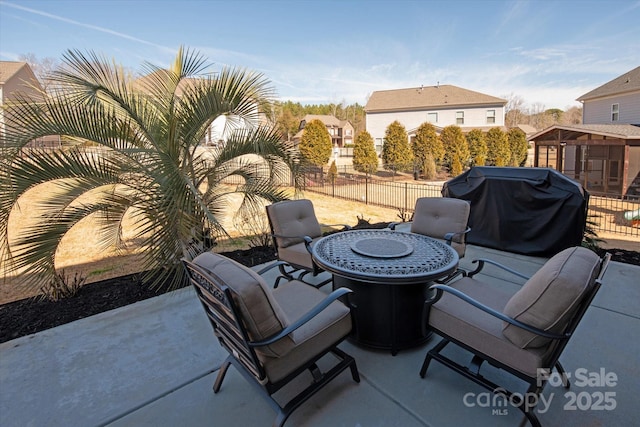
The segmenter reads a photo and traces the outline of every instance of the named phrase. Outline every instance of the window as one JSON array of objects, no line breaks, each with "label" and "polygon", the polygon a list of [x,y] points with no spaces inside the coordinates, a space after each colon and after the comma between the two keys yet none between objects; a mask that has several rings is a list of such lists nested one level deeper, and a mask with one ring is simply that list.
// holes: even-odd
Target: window
[{"label": "window", "polygon": [[464,113],[463,111],[460,111],[456,112],[456,124],[459,125],[463,125],[464,123]]},{"label": "window", "polygon": [[427,122],[432,123],[437,123],[438,121],[438,113],[436,112],[429,112],[431,113],[427,113]]},{"label": "window", "polygon": [[616,104],[612,104],[611,111],[611,121],[616,122],[614,121],[618,121],[619,117],[619,105],[617,102]]},{"label": "window", "polygon": [[486,117],[486,123],[489,124],[495,124],[495,121],[496,117],[495,110],[487,110]]},{"label": "window", "polygon": [[352,136],[352,130],[350,129],[346,129],[346,133],[345,131],[346,136]]}]

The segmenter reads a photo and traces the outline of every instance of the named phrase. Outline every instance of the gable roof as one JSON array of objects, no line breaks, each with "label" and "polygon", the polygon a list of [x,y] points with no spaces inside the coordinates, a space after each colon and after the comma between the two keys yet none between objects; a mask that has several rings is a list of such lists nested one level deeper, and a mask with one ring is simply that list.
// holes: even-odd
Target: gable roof
[{"label": "gable roof", "polygon": [[16,75],[24,67],[29,65],[25,62],[0,61],[0,84],[4,84]]},{"label": "gable roof", "polygon": [[507,100],[473,91],[450,85],[438,85],[436,86],[423,86],[414,88],[380,91],[373,92],[368,101],[365,107],[365,112],[400,111],[404,111],[421,110],[439,108],[452,108],[466,106],[477,106],[490,104],[503,106],[507,104]]},{"label": "gable roof", "polygon": [[632,70],[579,97],[577,100],[582,102],[586,100],[607,96],[626,93],[640,90],[640,66]]},{"label": "gable roof", "polygon": [[529,137],[528,140],[533,140],[545,134],[558,129],[582,134],[587,133],[597,134],[614,138],[640,140],[640,127],[638,126],[627,124],[576,124],[567,126],[563,125],[556,125],[541,131]]},{"label": "gable roof", "polygon": [[327,126],[336,126],[340,127],[343,122],[334,116],[332,115],[320,115],[306,114],[302,120],[306,123],[310,122],[314,120],[319,120],[323,122]]},{"label": "gable roof", "polygon": [[537,131],[538,130],[534,127],[530,125],[526,124],[516,124],[515,128],[516,127],[523,131],[526,135],[530,135],[536,133]]}]

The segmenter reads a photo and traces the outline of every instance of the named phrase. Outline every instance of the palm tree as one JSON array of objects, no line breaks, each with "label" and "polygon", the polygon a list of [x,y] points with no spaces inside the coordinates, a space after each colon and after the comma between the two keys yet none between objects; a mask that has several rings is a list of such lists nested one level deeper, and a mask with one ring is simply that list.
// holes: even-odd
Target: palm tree
[{"label": "palm tree", "polygon": [[[24,96],[6,110],[0,169],[0,257],[8,272],[20,270],[33,279],[29,285],[40,286],[56,274],[56,251],[66,233],[85,217],[92,214],[99,219],[99,228],[93,236],[87,236],[91,244],[106,247],[123,247],[123,220],[127,214],[135,220],[133,235],[142,244],[143,270],[151,272],[159,268],[181,268],[181,257],[191,258],[207,248],[208,239],[228,234],[220,222],[221,214],[226,213],[230,195],[243,195],[238,215],[247,216],[247,212],[263,213],[265,203],[286,199],[285,190],[277,185],[291,173],[297,189],[299,156],[272,128],[258,124],[260,108],[272,101],[273,89],[263,75],[235,68],[224,68],[217,74],[206,73],[206,60],[198,53],[180,48],[172,65],[167,70],[145,63],[146,78],[135,79],[121,67],[93,53],[66,52],[63,65],[51,77],[54,89],[38,98]],[[44,184],[55,189],[39,193],[39,206],[44,212],[37,224],[21,230],[10,246],[8,230],[9,216],[23,194]],[[204,149],[199,147],[213,121],[222,116],[228,117],[225,129],[229,137],[223,147]],[[24,150],[30,141],[46,135],[61,135],[70,147],[53,151]],[[227,184],[230,177],[239,177],[234,185]]]}]

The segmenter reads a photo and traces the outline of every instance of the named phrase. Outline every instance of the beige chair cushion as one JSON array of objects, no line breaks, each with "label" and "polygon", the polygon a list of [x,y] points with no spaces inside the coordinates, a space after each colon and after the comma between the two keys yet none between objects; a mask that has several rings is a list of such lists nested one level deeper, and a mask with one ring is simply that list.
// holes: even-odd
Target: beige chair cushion
[{"label": "beige chair cushion", "polygon": [[[550,348],[522,349],[515,345],[502,334],[502,321],[497,318],[478,309],[458,298],[445,292],[440,300],[430,308],[429,319],[429,326],[512,368],[529,376],[535,378],[538,368],[547,368],[547,359],[551,352]],[[459,290],[483,304],[501,312],[511,295],[500,291],[491,286],[477,280],[469,278],[464,278],[451,283],[450,286]]]},{"label": "beige chair cushion", "polygon": [[[250,340],[259,341],[278,333],[290,323],[287,316],[273,296],[269,288],[260,275],[248,268],[228,258],[209,252],[205,252],[194,259],[193,263],[207,271],[213,279],[228,286],[232,290],[234,297],[234,302],[241,312]],[[256,350],[274,357],[283,356],[294,347],[293,339],[285,338],[271,345]]]},{"label": "beige chair cushion", "polygon": [[[425,235],[439,239],[443,239],[445,234],[450,232],[455,233],[460,233],[466,230],[470,211],[470,206],[468,202],[459,199],[439,197],[425,197],[417,199],[415,206],[415,211],[411,228],[411,232]],[[459,242],[453,241],[452,246],[458,253],[460,257],[464,256],[465,251],[464,236]]]},{"label": "beige chair cushion", "polygon": [[[505,305],[504,314],[521,322],[549,332],[562,333],[586,292],[590,291],[598,274],[600,259],[594,252],[582,247],[574,247],[565,250],[557,254],[546,262]],[[508,323],[504,322],[503,333],[514,344],[522,348],[534,348],[546,345],[551,339],[538,336]]]},{"label": "beige chair cushion", "polygon": [[304,241],[303,236],[308,236],[312,238],[319,237],[322,233],[320,225],[316,217],[313,205],[310,200],[303,199],[301,200],[293,200],[278,202],[266,207],[267,212],[274,234],[282,236],[300,236],[298,237],[276,237],[277,243],[279,247],[285,248]]},{"label": "beige chair cushion", "polygon": [[[313,261],[310,252],[308,251],[304,242],[278,249],[278,255],[281,260],[285,260],[290,264],[303,267],[309,270],[313,270],[314,268]],[[312,241],[311,247],[321,238],[319,237]]]},{"label": "beige chair cushion", "polygon": [[[277,358],[271,357],[263,353],[258,355],[262,362],[266,372],[271,381],[278,381],[284,377],[302,364],[310,360],[322,350],[332,346],[350,333],[352,326],[350,311],[341,301],[335,301],[317,316],[294,332],[290,336],[294,343],[293,347],[285,356]],[[285,310],[287,318],[294,322],[323,300],[327,295],[315,288],[298,281],[291,281],[281,285],[273,291],[273,295],[281,307]]]}]

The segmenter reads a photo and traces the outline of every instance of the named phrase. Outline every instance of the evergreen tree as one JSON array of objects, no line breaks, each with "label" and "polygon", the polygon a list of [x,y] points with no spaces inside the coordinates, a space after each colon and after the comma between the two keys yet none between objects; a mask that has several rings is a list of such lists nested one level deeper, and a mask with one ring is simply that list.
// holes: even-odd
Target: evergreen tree
[{"label": "evergreen tree", "polygon": [[383,164],[385,169],[394,171],[401,170],[408,170],[412,164],[412,156],[408,141],[408,136],[405,128],[399,121],[395,121],[387,127],[385,134],[385,140],[383,146],[382,156]]},{"label": "evergreen tree", "polygon": [[468,165],[470,156],[469,147],[466,139],[460,127],[455,125],[451,125],[444,128],[440,136],[445,150],[445,162],[449,165],[450,173],[455,176],[459,175],[463,171],[464,167]]},{"label": "evergreen tree", "polygon": [[521,129],[517,128],[511,128],[507,133],[507,139],[510,147],[511,155],[509,166],[523,166],[526,162],[528,153],[528,149],[529,145],[526,139],[526,135]]},{"label": "evergreen tree", "polygon": [[425,122],[417,129],[415,137],[412,142],[412,151],[416,163],[423,172],[426,171],[429,162],[441,162],[444,156],[444,148],[441,141],[436,132],[434,127],[431,123]]},{"label": "evergreen tree", "polygon": [[471,166],[485,166],[487,155],[488,150],[485,138],[485,136],[481,130],[477,129],[472,129],[466,136],[470,152],[471,158]]},{"label": "evergreen tree", "polygon": [[330,166],[328,173],[328,177],[329,181],[334,185],[336,181],[338,176],[338,171],[337,166],[335,160],[333,160]]},{"label": "evergreen tree", "polygon": [[313,120],[306,124],[299,146],[300,154],[307,163],[317,166],[322,166],[326,165],[330,158],[332,153],[332,148],[331,137],[324,123],[319,120]]},{"label": "evergreen tree", "polygon": [[428,180],[432,180],[436,178],[437,174],[437,169],[435,161],[432,156],[431,153],[427,153],[425,161],[425,168],[423,172],[424,176],[424,178]]},{"label": "evergreen tree", "polygon": [[374,145],[373,137],[366,131],[362,131],[356,138],[353,153],[353,166],[356,171],[372,174],[377,171],[378,163],[378,157]]},{"label": "evergreen tree", "polygon": [[505,133],[498,127],[494,127],[487,132],[486,137],[486,141],[488,150],[487,159],[489,164],[501,167],[506,166],[509,162],[511,158],[511,150]]}]

